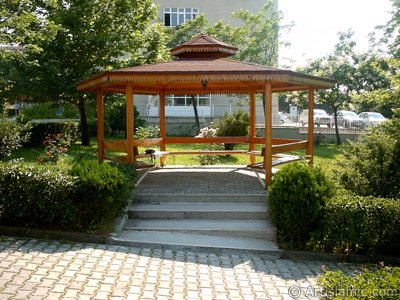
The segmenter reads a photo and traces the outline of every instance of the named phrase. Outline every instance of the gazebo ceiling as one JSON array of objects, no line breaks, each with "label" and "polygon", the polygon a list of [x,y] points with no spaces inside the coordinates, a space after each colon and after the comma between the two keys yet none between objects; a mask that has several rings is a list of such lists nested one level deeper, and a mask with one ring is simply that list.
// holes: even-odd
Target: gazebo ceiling
[{"label": "gazebo ceiling", "polygon": [[94,91],[101,87],[104,91],[125,93],[127,84],[131,84],[135,94],[157,94],[161,92],[169,94],[189,93],[193,94],[210,93],[235,93],[264,92],[266,82],[270,81],[272,85],[272,91],[289,91],[313,89],[324,89],[333,87],[335,83],[333,80],[303,74],[296,72],[243,62],[225,58],[236,54],[237,48],[230,46],[203,34],[171,50],[172,54],[179,58],[174,61],[150,65],[132,67],[105,72],[78,83],[76,88],[80,91]]}]

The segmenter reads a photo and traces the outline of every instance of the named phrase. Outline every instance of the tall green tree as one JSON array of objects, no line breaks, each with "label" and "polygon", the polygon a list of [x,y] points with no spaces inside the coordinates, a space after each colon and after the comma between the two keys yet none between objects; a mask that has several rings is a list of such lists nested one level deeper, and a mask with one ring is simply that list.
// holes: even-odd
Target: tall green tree
[{"label": "tall green tree", "polygon": [[[12,62],[15,72],[9,86],[9,95],[22,97],[27,101],[33,101],[40,102],[44,101],[65,102],[75,105],[79,109],[81,125],[82,143],[88,146],[90,142],[87,125],[86,106],[94,100],[94,95],[90,94],[77,92],[75,86],[78,81],[91,76],[99,72],[121,67],[143,63],[147,59],[153,62],[156,55],[145,56],[146,50],[143,45],[152,42],[145,39],[151,34],[143,34],[149,26],[149,22],[155,17],[155,9],[151,0],[110,0],[106,1],[96,0],[72,0],[56,1],[51,0],[33,1],[5,1],[1,11],[12,15],[13,3],[28,3],[30,16],[40,19],[39,23],[32,23],[36,26],[35,31],[41,33],[46,38],[30,40],[29,35],[17,43],[25,48],[24,59]],[[20,23],[10,21],[7,28],[3,33],[8,36],[18,27]],[[54,32],[47,34],[49,26]]]},{"label": "tall green tree", "polygon": [[376,27],[376,30],[383,33],[382,38],[373,44],[374,48],[373,49],[377,57],[379,54],[381,63],[374,66],[376,70],[385,76],[390,83],[389,85],[382,86],[377,89],[365,92],[355,99],[356,103],[361,111],[372,110],[380,112],[387,117],[392,117],[395,109],[400,109],[400,2],[396,0],[392,0],[392,5],[393,9],[391,18],[385,25]]},{"label": "tall green tree", "polygon": [[[386,68],[386,63],[373,54],[367,53],[356,53],[355,48],[356,43],[352,38],[353,32],[349,31],[344,33],[339,33],[339,41],[331,54],[312,61],[304,68],[299,70],[312,75],[329,78],[336,81],[335,87],[328,90],[322,90],[317,92],[316,97],[316,102],[322,104],[327,104],[333,112],[335,124],[338,124],[337,119],[337,113],[339,109],[346,106],[350,107],[353,99],[358,95],[391,85],[385,74],[381,72],[381,68]],[[338,126],[335,127],[337,145],[341,143]]]}]

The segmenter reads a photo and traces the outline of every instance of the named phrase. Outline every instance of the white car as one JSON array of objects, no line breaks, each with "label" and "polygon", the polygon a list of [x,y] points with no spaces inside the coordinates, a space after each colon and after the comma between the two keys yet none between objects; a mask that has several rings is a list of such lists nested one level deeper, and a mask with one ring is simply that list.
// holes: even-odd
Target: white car
[{"label": "white car", "polygon": [[337,112],[337,122],[339,126],[342,126],[346,128],[364,128],[365,126],[364,120],[359,117],[355,112],[351,111],[349,111],[341,110]]},{"label": "white car", "polygon": [[363,118],[364,122],[367,127],[374,127],[379,125],[388,120],[389,119],[385,118],[382,114],[375,112],[363,112],[358,115],[362,120]]},{"label": "white car", "polygon": [[[319,109],[315,109],[313,110],[314,114],[313,116],[314,120],[314,124],[319,127],[321,125],[326,125],[330,128],[333,122],[333,117],[327,114],[325,110]],[[304,109],[300,115],[299,120],[302,126],[309,123],[308,122],[308,109],[305,110]]]}]

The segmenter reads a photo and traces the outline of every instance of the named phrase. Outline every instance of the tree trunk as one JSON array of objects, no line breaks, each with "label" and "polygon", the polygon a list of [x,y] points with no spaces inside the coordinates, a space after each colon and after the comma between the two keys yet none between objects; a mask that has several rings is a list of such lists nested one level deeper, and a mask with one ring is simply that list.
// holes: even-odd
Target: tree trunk
[{"label": "tree trunk", "polygon": [[196,100],[195,102],[195,98],[193,95],[191,98],[194,111],[196,125],[197,127],[197,132],[199,133],[201,128],[200,127],[200,123],[198,114],[197,105]]},{"label": "tree trunk", "polygon": [[264,116],[265,114],[265,94],[262,94],[262,99],[263,111]]},{"label": "tree trunk", "polygon": [[90,139],[88,129],[88,125],[86,113],[84,100],[82,99],[80,99],[78,103],[78,107],[80,115],[80,123],[81,137],[81,141],[82,145],[87,146],[91,145],[90,144]]},{"label": "tree trunk", "polygon": [[332,106],[332,108],[334,112],[334,119],[335,129],[336,139],[336,143],[337,145],[341,145],[341,141],[338,127],[337,116],[337,108],[336,106]]}]

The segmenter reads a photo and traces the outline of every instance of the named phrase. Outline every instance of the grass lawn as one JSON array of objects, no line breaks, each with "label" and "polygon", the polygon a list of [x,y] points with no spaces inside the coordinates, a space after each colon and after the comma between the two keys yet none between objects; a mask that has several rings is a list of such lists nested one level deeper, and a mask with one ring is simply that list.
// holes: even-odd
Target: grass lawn
[{"label": "grass lawn", "polygon": [[[315,146],[314,152],[315,156],[315,164],[320,166],[331,176],[333,176],[333,171],[336,167],[336,161],[341,157],[337,145],[329,144],[327,145],[323,145]],[[97,157],[97,141],[94,137],[91,141],[91,146],[87,147],[83,146],[79,143],[73,144],[65,155],[61,158],[62,163],[70,164],[75,158],[96,159]],[[14,152],[10,159],[22,158],[28,162],[37,162],[38,157],[44,153],[44,147],[39,147],[35,148],[29,147],[24,147]],[[167,161],[167,165],[187,165],[194,166],[200,164],[196,156],[190,155],[169,155]],[[249,162],[249,155],[232,155],[230,156],[220,155],[218,164],[223,165],[247,165]],[[180,151],[198,149],[196,145],[168,145],[166,150],[175,151]],[[235,146],[235,149],[246,150],[248,146],[243,144]],[[298,155],[304,155],[304,151],[299,151],[292,153]],[[113,155],[125,155],[122,153],[113,153]],[[258,162],[262,161],[262,157],[257,157]],[[138,152],[143,152],[145,148],[140,148]],[[156,163],[160,163],[158,159]]]}]

